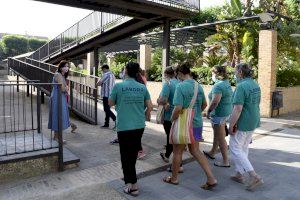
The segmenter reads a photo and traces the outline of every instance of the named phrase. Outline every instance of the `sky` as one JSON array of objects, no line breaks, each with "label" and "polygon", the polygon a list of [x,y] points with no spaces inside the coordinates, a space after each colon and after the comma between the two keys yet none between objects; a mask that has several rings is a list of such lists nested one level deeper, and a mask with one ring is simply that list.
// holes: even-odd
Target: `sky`
[{"label": "sky", "polygon": [[[55,37],[67,29],[93,11],[51,4],[29,0],[0,0],[0,33],[20,34],[24,35],[43,36],[47,37],[51,39]],[[201,8],[209,7],[216,5],[222,5],[224,2],[224,0],[201,0]]]}]

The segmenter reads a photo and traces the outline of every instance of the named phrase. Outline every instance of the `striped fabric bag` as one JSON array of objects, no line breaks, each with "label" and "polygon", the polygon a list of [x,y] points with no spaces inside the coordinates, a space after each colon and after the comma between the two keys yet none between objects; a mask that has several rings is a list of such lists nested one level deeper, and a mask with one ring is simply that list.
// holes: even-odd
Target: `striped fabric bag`
[{"label": "striped fabric bag", "polygon": [[195,139],[193,135],[193,120],[195,112],[193,108],[194,105],[198,94],[198,84],[195,80],[194,85],[194,94],[192,99],[188,108],[182,110],[182,111],[178,118],[174,122],[173,120],[172,126],[170,132],[170,137],[169,139],[171,144],[191,144],[195,143]]}]

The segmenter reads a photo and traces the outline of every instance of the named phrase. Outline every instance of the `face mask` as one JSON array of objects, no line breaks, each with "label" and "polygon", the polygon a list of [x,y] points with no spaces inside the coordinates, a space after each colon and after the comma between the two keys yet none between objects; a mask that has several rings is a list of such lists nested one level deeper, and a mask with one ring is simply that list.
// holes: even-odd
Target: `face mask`
[{"label": "face mask", "polygon": [[234,77],[234,78],[236,82],[240,82],[241,80],[241,78],[236,76],[235,74]]},{"label": "face mask", "polygon": [[217,79],[215,74],[212,74],[212,80],[213,82],[217,82],[218,79]]},{"label": "face mask", "polygon": [[67,67],[63,67],[64,74],[65,72],[66,74],[69,70],[69,68]]}]

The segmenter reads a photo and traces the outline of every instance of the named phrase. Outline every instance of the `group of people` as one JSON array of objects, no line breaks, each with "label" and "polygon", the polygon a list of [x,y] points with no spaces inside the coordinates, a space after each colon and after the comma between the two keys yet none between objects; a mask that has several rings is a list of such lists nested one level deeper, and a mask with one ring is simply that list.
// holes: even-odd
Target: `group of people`
[{"label": "group of people", "polygon": [[[209,102],[206,115],[212,125],[214,136],[213,145],[210,151],[200,151],[199,143],[202,139],[203,126],[202,113],[207,108],[207,103],[203,89],[192,74],[188,63],[184,63],[175,68],[168,66],[164,72],[165,79],[157,104],[164,107],[164,116],[163,125],[166,135],[166,151],[159,153],[164,162],[169,162],[171,153],[173,153],[171,168],[167,170],[173,174],[163,178],[164,183],[179,185],[178,174],[183,172],[182,159],[183,152],[187,146],[191,154],[201,166],[208,180],[200,188],[210,190],[217,186],[217,180],[212,171],[207,158],[214,160],[217,153],[221,152],[223,160],[214,162],[215,167],[230,167],[228,148],[231,160],[235,166],[235,174],[230,178],[236,182],[245,184],[246,189],[250,190],[263,183],[262,177],[257,174],[248,158],[248,146],[252,141],[252,135],[254,131],[260,124],[260,112],[259,107],[261,94],[260,87],[252,77],[252,68],[247,64],[243,63],[236,66],[235,77],[237,85],[233,93],[225,66],[215,66],[211,71],[214,84],[208,96]],[[139,188],[137,184],[136,169],[136,161],[142,150],[141,140],[145,127],[145,122],[149,121],[153,107],[149,93],[146,86],[146,81],[138,63],[129,62],[121,74],[124,81],[114,84],[115,78],[107,65],[102,65],[103,77],[98,83],[101,87],[104,110],[106,114],[104,127],[108,127],[110,117],[115,122],[117,137],[112,143],[119,143],[122,167],[125,185],[124,192],[135,197],[139,194]],[[174,131],[174,123],[188,107],[192,109],[192,129],[188,130],[193,138],[192,142],[182,143],[176,143],[172,142],[171,136]],[[61,82],[59,76],[63,77],[67,70],[66,63],[54,76],[54,82]],[[63,129],[71,125],[67,119],[63,125]],[[226,135],[230,135],[229,148],[225,139]],[[109,109],[115,105],[117,116]],[[55,90],[54,86],[50,99],[54,98]],[[246,184],[246,179],[248,175],[249,177]]]}]

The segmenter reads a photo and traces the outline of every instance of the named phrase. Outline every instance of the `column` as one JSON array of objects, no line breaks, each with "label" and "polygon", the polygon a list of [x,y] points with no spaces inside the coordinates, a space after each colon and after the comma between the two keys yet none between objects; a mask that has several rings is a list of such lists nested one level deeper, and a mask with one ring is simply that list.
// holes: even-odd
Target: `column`
[{"label": "column", "polygon": [[271,109],[272,103],[272,93],[276,88],[276,67],[277,45],[277,32],[274,30],[261,30],[259,34],[259,46],[258,77],[258,82],[261,88],[261,105],[260,103],[261,115],[264,117],[271,117],[272,107]]},{"label": "column", "polygon": [[114,61],[114,56],[112,55],[107,55],[107,63],[110,67],[113,63]]},{"label": "column", "polygon": [[94,52],[91,52],[87,54],[87,68],[86,68],[89,75],[91,75],[94,67],[95,67],[94,56],[95,55]]},{"label": "column", "polygon": [[163,42],[162,59],[162,77],[164,77],[164,72],[167,66],[169,66],[169,62],[170,46],[170,22],[168,19],[164,21],[163,36]]},{"label": "column", "polygon": [[147,73],[147,70],[151,68],[151,52],[152,48],[151,45],[145,44],[141,44],[140,47],[139,57],[139,61],[141,69],[145,70]]}]

